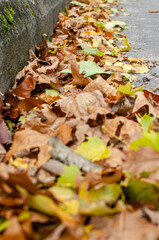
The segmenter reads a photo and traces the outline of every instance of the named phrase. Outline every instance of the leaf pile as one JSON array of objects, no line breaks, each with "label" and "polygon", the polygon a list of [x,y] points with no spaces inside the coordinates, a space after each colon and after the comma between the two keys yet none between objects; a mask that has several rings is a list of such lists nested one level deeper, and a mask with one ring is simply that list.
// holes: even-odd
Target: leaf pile
[{"label": "leaf pile", "polygon": [[134,87],[131,82],[135,74],[141,74],[149,71],[146,60],[123,56],[131,48],[127,38],[122,31],[126,26],[125,22],[115,21],[109,18],[118,13],[113,5],[121,6],[116,1],[110,0],[93,0],[72,1],[72,7],[59,15],[59,20],[51,40],[46,39],[40,47],[36,46],[36,55],[30,49],[30,59],[27,66],[17,74],[14,87],[5,94],[4,104],[0,100],[0,193],[0,239],[11,239],[16,238],[20,240],[33,239],[61,240],[66,239],[94,240],[99,239],[149,239],[158,240],[159,234],[156,225],[159,225],[159,182],[159,105],[159,96],[150,91]]}]

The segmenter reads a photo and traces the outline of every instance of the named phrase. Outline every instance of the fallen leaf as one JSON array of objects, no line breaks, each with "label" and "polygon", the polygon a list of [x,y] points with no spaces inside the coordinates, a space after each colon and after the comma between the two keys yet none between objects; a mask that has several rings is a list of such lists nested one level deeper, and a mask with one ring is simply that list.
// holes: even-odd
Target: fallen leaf
[{"label": "fallen leaf", "polygon": [[25,98],[29,98],[31,95],[31,91],[35,88],[36,82],[36,81],[33,77],[29,76],[28,76],[21,82],[23,83],[21,83],[13,90],[13,94],[17,96],[18,97]]},{"label": "fallen leaf", "polygon": [[36,151],[37,158],[35,158],[37,162],[36,164],[38,168],[50,158],[49,150],[50,148],[48,144],[49,138],[50,137],[46,134],[42,134],[37,131],[32,130],[28,128],[29,129],[22,129],[16,132],[13,139],[13,143],[10,149],[6,155],[6,160],[9,160],[11,156],[12,157],[16,158],[19,157],[24,157],[29,155],[34,148]]},{"label": "fallen leaf", "polygon": [[84,86],[88,84],[89,82],[88,78],[84,77],[82,73],[81,75],[79,72],[80,70],[80,66],[75,62],[76,63],[71,64],[71,68],[73,79],[72,84],[76,84],[80,86]]},{"label": "fallen leaf", "polygon": [[71,141],[72,140],[72,136],[71,135],[72,130],[67,124],[64,124],[60,125],[60,126],[57,131],[57,133],[58,133],[61,140],[65,145]]},{"label": "fallen leaf", "polygon": [[155,118],[150,116],[150,115],[145,113],[140,119],[138,116],[138,120],[141,125],[142,130],[145,132],[150,131],[152,126],[152,122]]},{"label": "fallen leaf", "polygon": [[138,139],[133,141],[130,143],[129,148],[130,148],[136,151],[139,149],[139,146],[148,146],[152,147],[155,151],[159,152],[159,133],[157,132],[152,131],[148,132],[144,132],[142,133],[142,137]]},{"label": "fallen leaf", "polygon": [[76,165],[72,164],[68,166],[64,166],[64,171],[60,177],[59,177],[57,181],[57,185],[61,185],[68,186],[74,188],[75,188],[75,185],[76,177],[81,175],[81,173],[79,169]]},{"label": "fallen leaf", "polygon": [[157,108],[153,107],[153,106],[146,98],[142,92],[138,92],[137,94],[136,92],[137,98],[134,105],[133,112],[134,113],[139,112],[139,110],[145,106],[147,106],[149,109],[149,114],[151,114],[155,117],[159,116],[159,110]]},{"label": "fallen leaf", "polygon": [[130,82],[129,82],[124,86],[120,85],[117,89],[118,93],[119,98],[120,97],[120,93],[123,93],[127,95],[131,96],[135,95],[135,93],[143,90],[143,86],[140,88],[135,90],[134,91]]},{"label": "fallen leaf", "polygon": [[52,199],[47,196],[38,194],[38,195],[29,196],[30,198],[29,206],[34,209],[41,212],[42,213],[52,216],[56,215],[60,218],[63,223],[64,224],[69,227],[75,227],[76,225],[76,224],[73,218],[60,209]]},{"label": "fallen leaf", "polygon": [[[101,216],[106,215],[111,215],[117,213],[122,212],[125,208],[124,204],[122,200],[122,191],[119,185],[115,184],[106,184],[103,186],[99,186],[99,188],[92,188],[89,190],[84,189],[86,188],[85,184],[84,182],[79,191],[79,195],[81,203],[80,212],[85,215]],[[113,206],[112,208],[111,205],[112,204],[116,203]]]},{"label": "fallen leaf", "polygon": [[147,182],[146,181],[135,178],[133,178],[129,180],[127,186],[123,188],[123,190],[125,194],[129,201],[133,201],[137,202],[141,204],[145,204],[144,203],[153,205],[156,208],[154,209],[159,209],[158,196],[159,198],[159,186],[157,183],[155,184]]},{"label": "fallen leaf", "polygon": [[76,153],[77,153],[90,160],[94,161],[98,161],[106,158],[109,157],[110,153],[110,150],[107,148],[106,147],[102,140],[96,137],[91,137],[93,138],[88,137],[86,142],[84,142],[77,148]]},{"label": "fallen leaf", "polygon": [[0,162],[2,162],[5,156],[6,152],[6,151],[2,144],[0,144]]},{"label": "fallen leaf", "polygon": [[159,235],[157,227],[156,227],[145,219],[145,218],[141,217],[141,209],[132,212],[127,210],[126,210],[121,213],[116,215],[112,218],[108,217],[98,218],[100,217],[94,217],[90,223],[94,225],[97,229],[101,229],[105,231],[104,239],[108,239],[106,238],[113,240],[118,239],[127,240],[127,239],[131,240],[138,239],[143,240],[147,240],[147,236],[150,236],[150,239],[157,240],[157,239]]},{"label": "fallen leaf", "polygon": [[155,9],[151,9],[150,8],[149,13],[158,13],[159,11]]},{"label": "fallen leaf", "polygon": [[12,142],[12,138],[11,133],[8,128],[3,119],[0,118],[0,144],[11,144]]},{"label": "fallen leaf", "polygon": [[16,238],[19,240],[26,240],[25,236],[19,223],[16,217],[13,217],[10,221],[11,222],[10,224],[4,233],[0,236],[0,240],[12,240]]},{"label": "fallen leaf", "polygon": [[109,84],[100,76],[98,76],[98,77],[87,85],[84,89],[84,90],[88,92],[92,92],[96,90],[100,90],[102,93],[107,95],[108,96],[115,96],[117,95],[117,91],[114,87]]}]

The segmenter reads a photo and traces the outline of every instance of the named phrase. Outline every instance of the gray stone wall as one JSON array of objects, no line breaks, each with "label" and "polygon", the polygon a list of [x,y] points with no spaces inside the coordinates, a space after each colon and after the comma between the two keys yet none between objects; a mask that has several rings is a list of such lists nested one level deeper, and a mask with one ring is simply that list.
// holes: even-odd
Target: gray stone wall
[{"label": "gray stone wall", "polygon": [[40,44],[42,40],[42,34],[46,33],[49,36],[51,36],[53,32],[53,26],[55,26],[57,22],[59,12],[64,10],[66,5],[69,5],[70,0],[1,0],[0,3],[0,91],[3,92],[10,88],[14,81],[16,74],[27,64],[28,56],[28,51],[30,48],[34,50],[35,44]]}]

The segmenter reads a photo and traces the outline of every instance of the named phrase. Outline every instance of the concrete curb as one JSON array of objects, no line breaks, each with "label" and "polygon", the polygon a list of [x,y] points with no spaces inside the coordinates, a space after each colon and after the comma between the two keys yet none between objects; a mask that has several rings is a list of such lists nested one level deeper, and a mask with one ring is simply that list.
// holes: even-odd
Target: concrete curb
[{"label": "concrete curb", "polygon": [[69,5],[70,0],[7,0],[2,0],[0,3],[0,91],[3,92],[10,88],[14,81],[16,74],[27,64],[28,56],[28,51],[30,48],[34,50],[35,44],[40,44],[42,40],[42,34],[46,33],[49,36],[51,36],[53,32],[53,26],[55,26],[57,22],[59,12],[64,10],[66,5]]}]

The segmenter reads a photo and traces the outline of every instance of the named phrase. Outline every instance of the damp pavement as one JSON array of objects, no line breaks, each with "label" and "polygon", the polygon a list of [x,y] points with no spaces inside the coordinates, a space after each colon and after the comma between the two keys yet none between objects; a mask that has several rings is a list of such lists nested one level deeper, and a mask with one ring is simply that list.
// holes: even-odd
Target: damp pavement
[{"label": "damp pavement", "polygon": [[[130,29],[126,30],[125,31],[132,49],[126,55],[137,58],[146,58],[149,62],[150,72],[142,75],[138,75],[138,81],[133,83],[137,86],[140,86],[144,84],[144,87],[150,90],[154,90],[159,94],[159,0],[119,0],[120,3],[123,3],[123,5],[119,5],[119,11],[120,15],[115,17],[116,20],[124,21]],[[158,13],[150,13],[149,10],[158,10]]]}]

